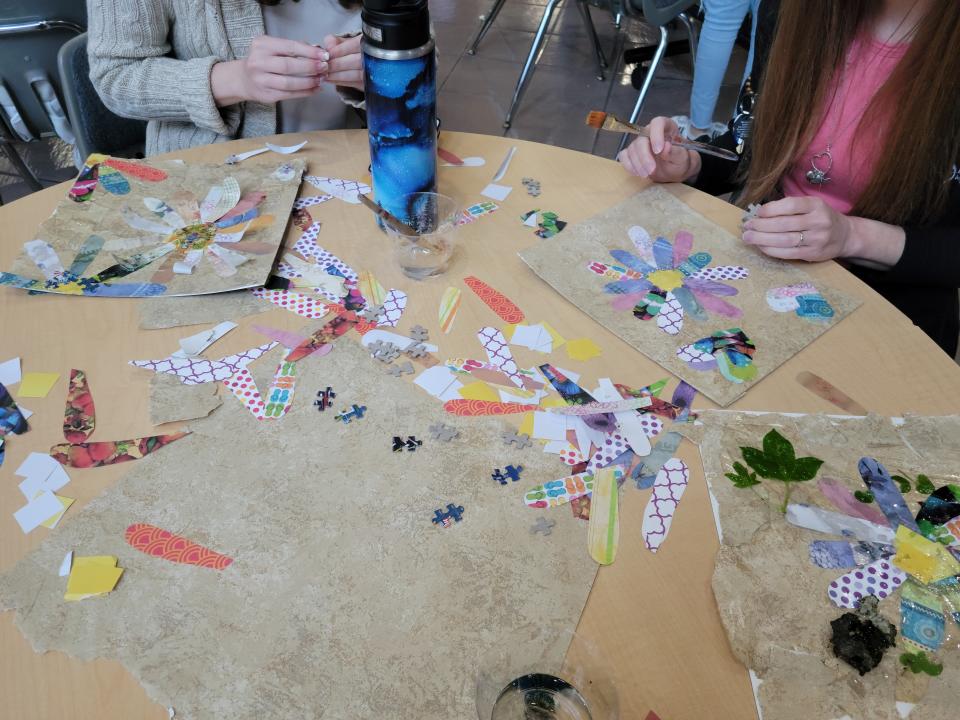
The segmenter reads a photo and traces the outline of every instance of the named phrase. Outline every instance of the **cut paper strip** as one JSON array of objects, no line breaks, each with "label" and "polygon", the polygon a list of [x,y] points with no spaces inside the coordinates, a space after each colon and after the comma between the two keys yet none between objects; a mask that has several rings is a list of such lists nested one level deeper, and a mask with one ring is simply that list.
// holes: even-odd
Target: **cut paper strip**
[{"label": "cut paper strip", "polygon": [[673,458],[682,440],[682,436],[678,433],[672,431],[663,434],[655,445],[653,445],[649,453],[633,471],[631,477],[635,480],[638,489],[646,489],[653,486],[657,477],[666,463]]},{"label": "cut paper strip", "polygon": [[922,583],[927,584],[934,583],[960,574],[960,563],[944,545],[932,541],[902,524],[897,529],[895,539],[896,554],[892,560],[894,565]]},{"label": "cut paper strip", "polygon": [[524,322],[525,317],[522,311],[511,301],[505,296],[477,278],[470,276],[463,280],[472,291],[492,310],[505,322],[513,324]]},{"label": "cut paper strip", "polygon": [[47,520],[62,512],[64,507],[54,494],[48,490],[44,490],[14,513],[14,518],[25,535],[37,528]]},{"label": "cut paper strip", "polygon": [[299,198],[295,201],[293,206],[294,210],[301,210],[327,201],[333,199],[333,195],[325,194],[323,195]]},{"label": "cut paper strip", "polygon": [[125,533],[126,542],[133,548],[146,554],[176,563],[193,565],[222,571],[233,562],[232,558],[215,552],[184,537],[152,525],[139,523],[128,526]]},{"label": "cut paper strip", "polygon": [[296,382],[296,363],[284,361],[279,365],[268,391],[264,412],[265,419],[278,419],[284,416],[292,406]]},{"label": "cut paper strip", "polygon": [[30,397],[41,398],[46,397],[60,376],[59,373],[38,373],[32,372],[23,374],[18,392],[18,397]]},{"label": "cut paper strip", "polygon": [[346,311],[334,318],[313,334],[305,341],[288,353],[286,360],[290,362],[297,362],[319,350],[323,346],[331,343],[357,325],[358,321],[356,314],[351,311]]},{"label": "cut paper strip", "polygon": [[865,416],[869,413],[865,408],[822,377],[808,371],[803,371],[797,374],[796,379],[801,386],[847,413],[853,415]]},{"label": "cut paper strip", "polygon": [[50,450],[50,455],[63,465],[79,468],[97,467],[140,459],[166,445],[190,434],[189,431],[137,438],[127,440],[55,445]]},{"label": "cut paper strip", "polygon": [[66,512],[75,501],[74,499],[69,498],[57,495],[55,495],[56,499],[61,503],[62,509],[57,513],[43,522],[42,525],[49,529],[55,529]]},{"label": "cut paper strip", "polygon": [[588,529],[588,549],[592,558],[601,565],[608,565],[614,562],[619,542],[619,513],[618,490],[615,469],[605,468],[598,471],[594,478],[594,486],[591,499],[590,519]]},{"label": "cut paper strip", "polygon": [[454,373],[444,366],[435,366],[425,370],[416,377],[414,383],[433,396],[445,402],[456,401],[463,401],[458,391],[465,386]]},{"label": "cut paper strip", "polygon": [[180,358],[171,356],[161,360],[135,360],[128,363],[134,366],[160,373],[176,375],[183,384],[190,385],[221,381],[230,377],[238,371],[276,346],[276,341],[232,355],[226,356],[218,360],[210,360],[199,358]]},{"label": "cut paper strip", "polygon": [[464,210],[457,221],[457,226],[469,224],[483,216],[495,212],[500,207],[491,201],[482,201],[470,206]]},{"label": "cut paper strip", "polygon": [[77,253],[70,267],[67,271],[68,274],[78,277],[82,276],[93,261],[103,248],[105,242],[104,238],[97,235],[90,235],[85,241]]},{"label": "cut paper strip", "polygon": [[20,357],[15,357],[0,364],[0,384],[7,386],[13,385],[19,383],[21,379]]},{"label": "cut paper strip", "polygon": [[568,340],[566,344],[566,351],[569,358],[574,360],[585,361],[589,360],[602,354],[602,349],[592,340],[588,338],[577,338],[579,339]]},{"label": "cut paper strip", "polygon": [[325,268],[317,264],[307,262],[290,253],[286,253],[283,257],[287,267],[286,275],[293,275],[293,286],[298,287],[306,287],[314,289],[328,299],[339,300],[345,293],[345,278],[339,275],[332,274]]},{"label": "cut paper strip", "polygon": [[459,399],[447,401],[444,405],[444,410],[452,415],[465,416],[481,416],[518,414],[538,410],[538,406],[498,402]]},{"label": "cut paper strip", "polygon": [[894,540],[894,531],[889,527],[882,526],[859,518],[853,518],[843,514],[830,511],[817,507],[799,504],[789,504],[784,518],[791,524],[802,528],[835,535],[851,536],[858,540],[888,544],[892,544]]},{"label": "cut paper strip", "polygon": [[615,416],[618,428],[618,433],[623,437],[626,444],[637,456],[645,457],[651,453],[651,444],[641,420],[641,415],[635,412],[616,412]]},{"label": "cut paper strip", "polygon": [[82,443],[89,439],[95,428],[95,408],[92,396],[89,390],[85,374],[82,370],[71,369],[63,424],[63,431],[65,439],[71,443]]},{"label": "cut paper strip", "polygon": [[68,601],[77,601],[111,592],[116,586],[125,569],[117,567],[118,558],[110,556],[78,556],[73,559],[64,599]]},{"label": "cut paper strip", "polygon": [[200,356],[207,348],[216,342],[238,326],[236,323],[229,321],[224,321],[213,328],[179,340],[180,350],[172,353],[171,357],[180,357],[184,358]]},{"label": "cut paper strip", "polygon": [[253,414],[256,419],[261,420],[265,417],[265,404],[257,387],[254,378],[244,366],[230,377],[222,381],[223,385],[240,400],[247,409]]},{"label": "cut paper strip", "polygon": [[263,299],[277,306],[288,310],[308,319],[320,319],[329,314],[328,304],[317,299],[286,290],[269,290],[262,288],[257,288],[251,292],[256,297]]},{"label": "cut paper strip", "polygon": [[484,327],[478,332],[477,337],[487,354],[490,363],[499,370],[509,376],[517,387],[524,387],[524,382],[510,350],[506,339],[501,331],[492,327]]},{"label": "cut paper strip", "polygon": [[592,402],[580,405],[571,405],[553,408],[548,411],[556,414],[581,416],[609,412],[617,413],[649,407],[652,403],[649,397],[637,397],[628,399],[604,402]]},{"label": "cut paper strip", "polygon": [[383,312],[376,323],[380,327],[396,327],[399,323],[407,303],[407,294],[397,289],[391,289],[387,294],[383,304]]},{"label": "cut paper strip", "polygon": [[651,496],[644,512],[642,532],[647,549],[656,553],[668,535],[676,510],[688,484],[689,478],[689,468],[678,458],[670,458],[662,467],[656,477]]},{"label": "cut paper strip", "polygon": [[363,270],[358,275],[357,288],[366,301],[368,307],[377,307],[384,304],[386,299],[386,291],[373,275],[370,271]]},{"label": "cut paper strip", "polygon": [[298,253],[305,258],[314,260],[316,264],[328,270],[332,268],[349,281],[356,282],[358,278],[357,274],[352,268],[337,257],[317,244],[316,239],[321,223],[316,223],[304,233],[294,246],[294,251]]},{"label": "cut paper strip", "polygon": [[818,481],[818,486],[822,493],[838,510],[851,516],[858,517],[879,525],[889,525],[887,518],[875,505],[862,503],[855,498],[851,490],[835,479],[825,477]]},{"label": "cut paper strip", "polygon": [[615,463],[625,452],[630,452],[622,436],[616,433],[606,434],[603,440],[596,444],[597,449],[592,455],[587,466],[587,471],[595,471],[600,468],[607,467]]},{"label": "cut paper strip", "polygon": [[895,549],[893,545],[867,542],[831,541],[816,540],[809,544],[809,554],[811,563],[825,569],[845,569],[863,566],[877,560],[889,558],[894,555]]},{"label": "cut paper strip", "polygon": [[461,292],[458,288],[448,287],[445,290],[441,298],[439,306],[438,317],[441,331],[447,335],[451,330],[461,303]]},{"label": "cut paper strip", "polygon": [[873,595],[882,600],[894,592],[907,578],[907,574],[893,566],[888,559],[880,559],[845,574],[830,583],[827,592],[830,601],[836,606],[855,610],[862,599],[868,595]]},{"label": "cut paper strip", "polygon": [[306,341],[306,337],[297,333],[287,331],[277,328],[254,324],[250,328],[259,334],[264,336],[286,348],[291,349]]},{"label": "cut paper strip", "polygon": [[41,492],[45,491],[56,492],[70,482],[70,478],[60,464],[48,454],[32,452],[28,456],[15,471],[16,475],[25,478],[18,486],[27,501],[34,499]]},{"label": "cut paper strip", "polygon": [[336,178],[307,175],[303,175],[305,180],[322,192],[352,204],[360,204],[358,196],[361,194],[366,195],[371,192],[370,186],[356,181]]},{"label": "cut paper strip", "polygon": [[911,530],[918,531],[918,526],[905,500],[884,466],[874,459],[869,457],[862,457],[858,464],[858,470],[868,490],[873,494],[878,507],[887,519],[891,527],[895,529],[902,524]]}]

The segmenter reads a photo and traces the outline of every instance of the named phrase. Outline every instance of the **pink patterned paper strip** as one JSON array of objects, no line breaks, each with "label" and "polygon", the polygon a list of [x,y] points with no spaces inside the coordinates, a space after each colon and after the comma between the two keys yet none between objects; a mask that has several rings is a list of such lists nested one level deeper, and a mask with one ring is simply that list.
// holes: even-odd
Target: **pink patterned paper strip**
[{"label": "pink patterned paper strip", "polygon": [[500,330],[492,327],[484,327],[479,331],[477,336],[487,353],[490,363],[502,372],[508,375],[517,387],[524,387],[523,377],[520,373],[504,335]]},{"label": "pink patterned paper strip", "polygon": [[192,385],[226,380],[274,347],[278,343],[272,342],[246,351],[216,360],[210,360],[199,358],[182,358],[170,357],[160,360],[135,360],[128,363],[134,366],[160,373],[175,375],[185,384]]},{"label": "pink patterned paper strip", "polygon": [[267,290],[263,288],[256,288],[252,292],[255,296],[306,318],[311,319],[319,319],[325,317],[329,312],[327,303],[314,298],[286,290]]},{"label": "pink patterned paper strip", "polygon": [[670,458],[663,466],[657,475],[653,486],[652,493],[645,510],[642,526],[642,532],[646,546],[652,552],[656,552],[665,540],[669,531],[675,513],[689,480],[689,468],[678,458]]}]

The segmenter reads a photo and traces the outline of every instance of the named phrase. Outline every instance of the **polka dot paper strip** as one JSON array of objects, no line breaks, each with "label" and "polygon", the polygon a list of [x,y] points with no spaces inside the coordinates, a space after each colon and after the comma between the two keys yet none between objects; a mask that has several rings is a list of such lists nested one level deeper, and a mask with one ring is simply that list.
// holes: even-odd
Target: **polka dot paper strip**
[{"label": "polka dot paper strip", "polygon": [[263,288],[257,288],[251,292],[257,297],[309,319],[319,319],[325,317],[328,313],[327,302],[304,295],[286,290],[267,290]]},{"label": "polka dot paper strip", "polygon": [[873,595],[882,600],[895,591],[907,578],[907,574],[897,568],[887,559],[880,559],[851,571],[830,583],[827,593],[831,601],[839,607],[854,609],[858,607],[860,600],[869,595]]},{"label": "polka dot paper strip", "polygon": [[233,376],[223,381],[223,385],[233,393],[258,420],[262,420],[265,416],[265,405],[251,373],[246,368],[242,368]]}]

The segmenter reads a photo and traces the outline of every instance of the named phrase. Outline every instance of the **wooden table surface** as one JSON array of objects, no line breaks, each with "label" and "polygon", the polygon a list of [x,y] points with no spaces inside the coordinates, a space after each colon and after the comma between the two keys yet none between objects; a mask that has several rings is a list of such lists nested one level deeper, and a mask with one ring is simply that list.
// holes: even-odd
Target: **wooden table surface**
[{"label": "wooden table surface", "polygon": [[[405,289],[410,299],[400,329],[420,323],[429,329],[442,357],[474,357],[479,351],[474,332],[485,324],[502,324],[461,282],[472,273],[506,294],[524,310],[528,322],[548,321],[566,338],[590,337],[604,349],[601,357],[585,362],[570,360],[560,348],[549,361],[583,373],[586,388],[601,376],[640,387],[668,374],[561,298],[525,266],[515,253],[540,241],[518,216],[534,208],[556,211],[563,220],[575,223],[614,205],[647,186],[608,160],[544,145],[496,137],[443,132],[442,145],[461,156],[480,155],[488,162],[482,168],[440,168],[440,189],[467,205],[477,201],[511,145],[519,147],[503,183],[515,189],[498,211],[460,229],[461,246],[449,274],[419,283],[403,277],[393,262],[388,239],[374,228],[369,210],[334,200],[309,210],[323,225],[318,242],[356,269],[370,269],[384,286]],[[616,669],[623,719],[643,719],[652,708],[665,720],[739,719],[756,717],[747,672],[731,654],[710,587],[717,537],[697,450],[685,442],[680,454],[692,468],[691,482],[664,547],[654,556],[641,542],[640,525],[646,494],[628,488],[623,494],[621,547],[615,565],[601,569],[580,623],[580,633],[591,639]],[[30,295],[0,286],[0,361],[20,355],[24,371],[59,372],[60,378],[47,398],[21,401],[34,413],[28,434],[7,437],[6,461],[0,471],[0,573],[13,565],[50,532],[42,527],[24,536],[11,515],[23,502],[13,472],[30,451],[45,452],[62,438],[61,424],[69,369],[86,369],[97,407],[96,440],[154,434],[147,410],[150,373],[128,366],[130,359],[163,357],[177,347],[177,340],[200,329],[139,330],[137,300]],[[733,409],[838,413],[838,409],[802,388],[794,377],[806,369],[825,377],[871,411],[886,415],[953,413],[960,407],[960,368],[889,304],[835,263],[808,266],[815,279],[861,298],[865,304],[856,312],[752,389]],[[168,712],[148,700],[138,683],[115,661],[80,662],[55,652],[37,656],[15,628],[11,612],[0,614],[0,692],[5,716],[19,720],[161,720]],[[366,136],[361,130],[306,134],[311,142],[298,156],[309,160],[309,173],[353,179],[368,178]],[[0,268],[7,269],[66,192],[66,183],[0,208]],[[218,356],[263,342],[249,327],[253,321],[296,331],[307,321],[282,309],[238,321],[242,325],[213,348]],[[70,523],[77,510],[124,474],[123,466],[68,471],[72,481],[63,491],[78,501],[61,522]],[[734,233],[742,213],[736,207],[681,185],[674,190],[685,203]],[[440,334],[436,315],[440,296],[448,284],[464,289],[464,300],[451,335]],[[257,147],[262,139],[200,148],[174,155],[195,162],[220,163],[228,154]],[[542,196],[529,198],[520,178],[533,177],[542,183]],[[528,367],[545,356],[515,349],[519,365]],[[300,232],[291,225],[286,242],[291,246]],[[565,552],[586,552],[585,531],[583,546],[561,549]],[[713,407],[699,395],[695,407]],[[317,193],[305,183],[304,194]]]}]

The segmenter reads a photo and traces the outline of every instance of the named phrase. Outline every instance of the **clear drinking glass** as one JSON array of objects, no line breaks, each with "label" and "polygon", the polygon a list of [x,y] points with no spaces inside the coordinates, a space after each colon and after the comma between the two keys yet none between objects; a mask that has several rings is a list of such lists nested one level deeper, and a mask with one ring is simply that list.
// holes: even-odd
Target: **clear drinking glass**
[{"label": "clear drinking glass", "polygon": [[406,206],[411,209],[408,217],[404,218],[417,234],[410,236],[400,233],[388,223],[384,223],[387,232],[393,239],[396,259],[405,275],[418,280],[446,272],[455,248],[456,233],[459,216],[459,206],[453,199],[441,194],[425,192],[406,195]]},{"label": "clear drinking glass", "polygon": [[526,642],[518,636],[509,647],[494,647],[481,658],[476,687],[476,705],[479,720],[617,720],[619,716],[619,700],[612,672],[592,642],[578,634],[567,632],[546,641],[540,638]]}]

